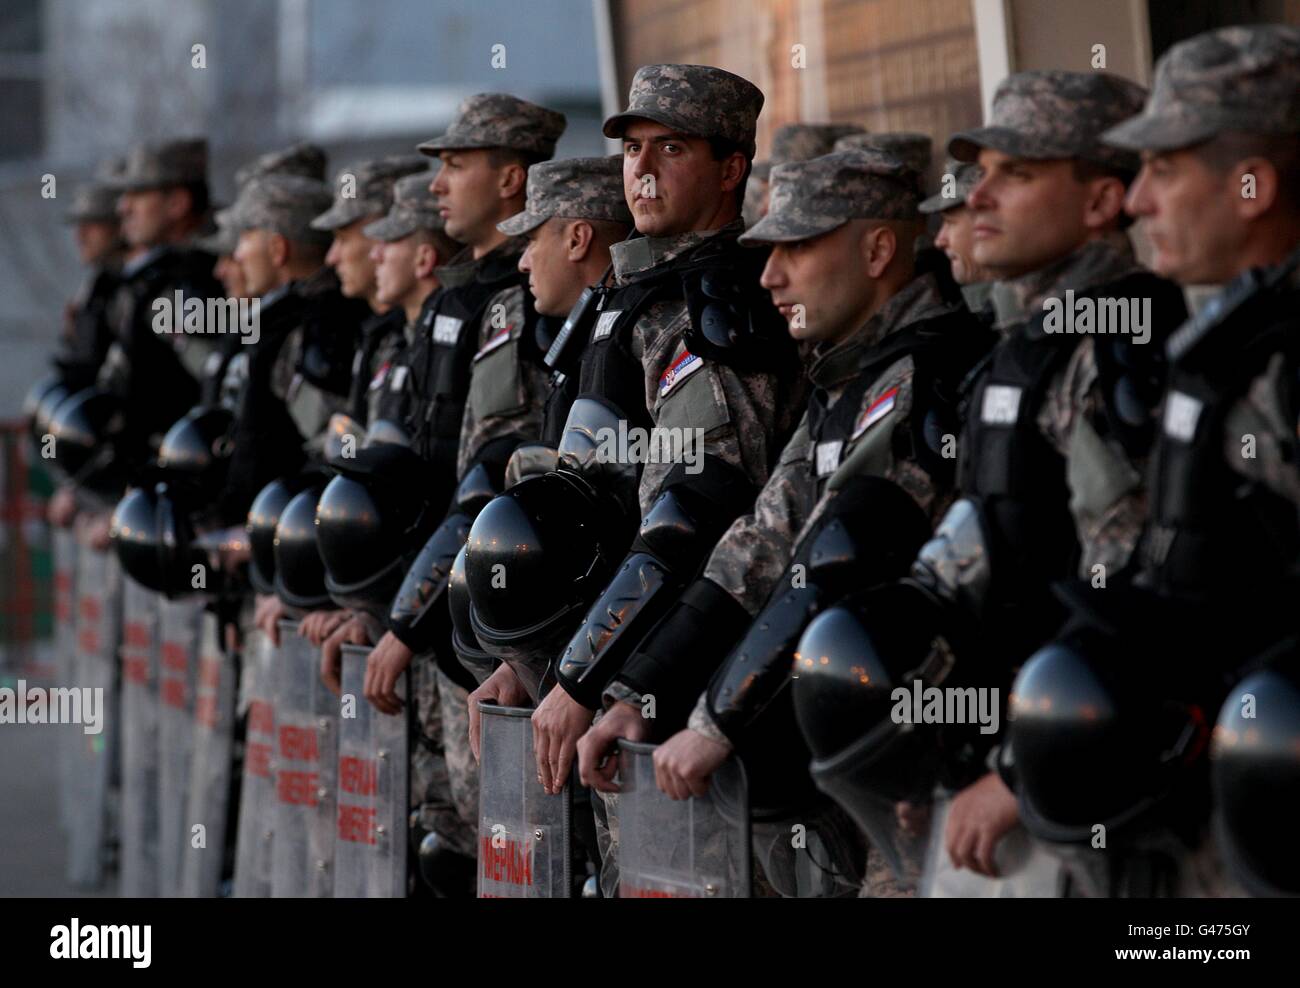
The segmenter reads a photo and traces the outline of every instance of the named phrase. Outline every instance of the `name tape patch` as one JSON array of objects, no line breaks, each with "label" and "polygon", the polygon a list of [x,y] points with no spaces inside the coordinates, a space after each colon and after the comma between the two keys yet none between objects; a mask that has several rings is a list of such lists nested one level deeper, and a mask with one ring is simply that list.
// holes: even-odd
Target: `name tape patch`
[{"label": "name tape patch", "polygon": [[592,337],[592,342],[597,342],[609,337],[622,310],[611,310],[600,313]]},{"label": "name tape patch", "polygon": [[984,392],[981,410],[981,421],[990,424],[1014,424],[1017,419],[1022,390],[1020,387],[1005,385],[989,385]]},{"label": "name tape patch", "polygon": [[456,345],[463,325],[463,320],[455,317],[440,314],[435,317],[432,332],[433,342],[446,345]]},{"label": "name tape patch", "polygon": [[1203,406],[1203,402],[1185,393],[1171,391],[1166,404],[1163,423],[1165,433],[1173,438],[1186,442],[1193,438]]}]

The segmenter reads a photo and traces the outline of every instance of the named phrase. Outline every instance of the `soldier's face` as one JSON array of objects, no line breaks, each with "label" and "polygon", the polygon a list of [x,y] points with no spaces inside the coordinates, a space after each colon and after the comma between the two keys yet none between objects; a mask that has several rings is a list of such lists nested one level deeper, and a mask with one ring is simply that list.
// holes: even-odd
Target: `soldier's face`
[{"label": "soldier's face", "polygon": [[774,244],[760,280],[761,285],[770,291],[773,301],[788,323],[793,338],[815,342],[839,340],[860,326],[874,294],[874,283],[864,270],[861,243],[868,226],[867,221],[855,220],[820,236],[801,241]]},{"label": "soldier's face", "polygon": [[213,271],[215,277],[221,282],[226,298],[246,298],[251,296],[247,289],[241,268],[232,255],[221,255],[216,261]]},{"label": "soldier's face", "polygon": [[1180,150],[1166,153],[1144,155],[1143,165],[1126,198],[1125,209],[1140,220],[1142,229],[1154,251],[1150,266],[1158,273],[1183,284],[1214,284],[1228,281],[1241,270],[1246,228],[1236,210],[1242,201],[1242,185],[1239,171],[1230,168],[1221,174],[1206,165],[1194,151]]},{"label": "soldier's face", "polygon": [[985,274],[974,261],[973,255],[974,241],[974,214],[962,205],[946,210],[941,215],[941,226],[935,238],[935,244],[950,260],[953,278],[960,286],[987,280]]},{"label": "soldier's face", "polygon": [[534,298],[536,311],[547,316],[566,316],[583,288],[579,265],[574,263],[570,256],[568,233],[574,224],[557,218],[551,218],[527,234],[528,244],[518,266],[520,271],[529,275],[529,289]]},{"label": "soldier's face", "polygon": [[708,141],[702,138],[682,135],[661,124],[646,120],[636,120],[629,125],[623,137],[623,172],[625,195],[638,231],[648,236],[673,236],[689,232],[716,229],[736,216],[734,191],[743,179],[746,163],[743,155],[735,153],[720,161],[714,160]]},{"label": "soldier's face", "polygon": [[976,263],[986,268],[999,280],[1017,278],[1071,253],[1088,240],[1093,231],[1088,219],[1092,216],[1089,198],[1093,183],[1076,181],[1071,160],[1036,161],[1016,158],[990,149],[981,149],[979,159],[984,174],[967,198],[967,207],[974,215],[972,256]]},{"label": "soldier's face", "polygon": [[81,221],[76,224],[75,237],[81,262],[86,265],[93,265],[101,262],[111,253],[118,239],[118,224],[110,221]]},{"label": "soldier's face", "polygon": [[439,209],[445,223],[446,232],[454,239],[472,246],[493,240],[502,204],[501,181],[503,168],[493,167],[489,149],[474,149],[441,152],[442,165],[429,188],[439,198]]},{"label": "soldier's face", "polygon": [[253,229],[241,231],[233,257],[234,262],[238,265],[245,289],[249,297],[261,296],[272,290],[278,282],[278,276],[271,254],[268,234],[262,230]]},{"label": "soldier's face", "polygon": [[172,222],[167,192],[159,189],[131,190],[123,192],[118,201],[118,210],[123,238],[131,247],[152,247],[165,241],[167,232]]},{"label": "soldier's face", "polygon": [[415,291],[418,281],[416,271],[416,237],[411,235],[396,241],[388,242],[375,242],[371,252],[371,259],[375,269],[376,299],[383,305],[404,304],[408,296]]},{"label": "soldier's face", "polygon": [[339,279],[342,293],[347,298],[370,299],[376,290],[375,265],[370,252],[375,243],[361,232],[363,227],[376,220],[379,216],[367,216],[334,231],[332,244],[326,256],[325,263],[334,269]]}]

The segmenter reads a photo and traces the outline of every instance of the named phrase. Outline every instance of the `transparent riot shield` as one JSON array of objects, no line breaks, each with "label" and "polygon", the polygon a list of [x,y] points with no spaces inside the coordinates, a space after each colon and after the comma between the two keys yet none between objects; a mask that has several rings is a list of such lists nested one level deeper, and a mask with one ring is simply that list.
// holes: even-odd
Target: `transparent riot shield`
[{"label": "transparent riot shield", "polygon": [[159,862],[158,877],[159,895],[170,898],[180,895],[182,864],[191,835],[188,823],[188,795],[193,746],[193,717],[199,628],[204,602],[196,597],[163,601],[161,606],[158,685],[159,793]]},{"label": "transparent riot shield", "polygon": [[158,667],[160,598],[156,593],[129,579],[123,578],[123,625],[121,649],[121,810],[120,893],[123,897],[154,897],[158,895],[159,811]]},{"label": "transparent riot shield", "polygon": [[85,725],[67,725],[75,729],[74,776],[67,876],[70,883],[81,887],[94,888],[103,885],[109,863],[108,850],[116,836],[114,829],[115,808],[111,804],[116,744],[114,734],[119,724],[116,683],[121,610],[121,574],[115,556],[82,548],[77,557],[77,586],[75,668],[71,680],[65,684],[80,699],[91,695],[103,716],[101,732],[86,734]]},{"label": "transparent riot shield", "polygon": [[537,780],[531,720],[532,710],[480,703],[480,796],[478,846],[478,894],[480,898],[563,898],[571,896],[571,803],[568,785],[560,795],[547,795]]},{"label": "transparent riot shield", "polygon": [[298,623],[284,620],[279,625],[280,644],[274,663],[276,726],[275,770],[277,803],[272,848],[272,896],[277,897],[332,897],[336,793],[338,699],[326,688],[319,678],[319,650],[298,635]]},{"label": "transparent riot shield", "polygon": [[[339,718],[334,893],[335,898],[401,898],[407,894],[407,856],[406,825],[408,792],[407,716],[382,714],[366,701],[363,693],[368,647],[344,645],[342,649],[342,704]],[[398,683],[396,693],[405,702],[407,695],[405,676]]]},{"label": "transparent riot shield", "polygon": [[[72,685],[76,677],[76,612],[75,581],[79,546],[72,529],[55,529],[53,540],[53,604],[55,627],[55,676],[57,685]],[[82,731],[78,725],[61,725],[58,729],[59,799],[59,820],[65,834],[70,832],[74,813],[77,754],[81,743]]]},{"label": "transparent riot shield", "polygon": [[242,898],[265,898],[271,895],[271,854],[276,798],[273,764],[275,737],[275,719],[273,701],[273,663],[277,653],[268,638],[259,631],[253,629],[246,638],[240,687],[239,709],[245,718],[245,737],[235,861],[234,896]]},{"label": "transparent riot shield", "polygon": [[944,843],[951,802],[949,798],[937,798],[933,804],[930,838],[918,892],[922,898],[1055,898],[1062,894],[1065,871],[1063,863],[1036,841],[1019,824],[1002,838],[994,854],[1000,877],[990,878],[966,869],[955,869]]},{"label": "transparent riot shield", "polygon": [[193,753],[189,778],[186,824],[188,833],[183,847],[181,894],[188,897],[215,897],[218,893],[223,870],[234,741],[234,724],[237,671],[237,657],[225,648],[217,616],[208,610],[202,615],[198,642],[193,725],[192,729]]},{"label": "transparent riot shield", "polygon": [[737,759],[729,759],[712,777],[709,795],[676,802],[656,787],[652,758],[656,745],[629,742],[620,740],[618,819],[619,897],[749,897],[751,893],[751,842],[748,791],[743,767]]}]

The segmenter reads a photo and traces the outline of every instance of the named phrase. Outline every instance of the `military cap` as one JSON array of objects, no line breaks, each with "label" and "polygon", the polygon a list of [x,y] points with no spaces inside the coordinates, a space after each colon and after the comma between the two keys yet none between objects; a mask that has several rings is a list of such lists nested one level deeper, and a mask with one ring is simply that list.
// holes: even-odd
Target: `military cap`
[{"label": "military cap", "polygon": [[869,150],[852,150],[833,153],[802,162],[794,162],[772,168],[769,212],[739,238],[743,245],[804,240],[830,232],[854,218],[905,220],[917,218],[918,195],[912,171],[899,159],[884,152]]},{"label": "military cap", "polygon": [[1109,129],[1101,137],[1106,143],[1132,150],[1173,150],[1200,143],[1223,131],[1300,136],[1300,28],[1282,25],[1231,26],[1198,35],[1172,46],[1159,60],[1149,101],[1141,113]]},{"label": "military cap", "polygon": [[341,170],[336,177],[336,189],[332,206],[312,221],[312,228],[319,230],[332,231],[349,225],[368,216],[387,213],[392,204],[394,183],[403,176],[428,171],[428,160],[414,155],[394,155],[353,164]]},{"label": "military cap", "polygon": [[553,217],[614,221],[631,225],[633,218],[626,202],[622,177],[622,155],[566,159],[533,164],[528,171],[525,209],[498,224],[498,230],[510,236],[525,234]]},{"label": "military cap", "polygon": [[981,177],[981,170],[977,164],[972,162],[961,162],[951,158],[946,162],[944,177],[941,182],[947,182],[947,176],[952,175],[952,196],[945,196],[942,183],[939,192],[922,201],[918,208],[924,214],[942,212],[965,204],[968,196]]},{"label": "military cap", "polygon": [[234,204],[227,210],[223,210],[225,226],[237,233],[251,229],[260,229],[279,234],[293,241],[316,243],[327,241],[329,237],[313,221],[330,202],[329,187],[322,181],[298,175],[270,174],[251,178],[241,189]]},{"label": "military cap", "polygon": [[362,231],[368,238],[388,242],[399,240],[421,229],[432,231],[444,231],[445,224],[439,210],[439,200],[430,190],[434,172],[426,171],[404,176],[394,184],[394,202],[386,216],[364,227]]},{"label": "military cap", "polygon": [[320,146],[309,142],[300,142],[286,148],[266,153],[239,169],[235,174],[235,185],[240,187],[256,176],[270,174],[285,174],[298,175],[324,181],[325,177],[326,153]]},{"label": "military cap", "polygon": [[462,102],[455,119],[444,134],[419,144],[416,149],[424,154],[435,157],[443,150],[490,148],[505,148],[549,158],[554,154],[557,141],[566,128],[567,120],[564,114],[505,93],[487,93],[471,96]]},{"label": "military cap", "polygon": [[217,256],[232,255],[238,244],[239,231],[231,225],[231,206],[218,211],[212,216],[216,229],[212,232],[194,239],[193,244],[195,248]]},{"label": "military cap", "polygon": [[608,118],[602,127],[605,137],[621,138],[630,122],[637,119],[651,120],[687,135],[709,138],[716,137],[733,141],[751,160],[755,153],[756,122],[764,102],[763,93],[749,81],[713,66],[681,64],[660,64],[639,67],[632,81],[627,109]]},{"label": "military cap", "polygon": [[948,154],[961,161],[977,161],[979,148],[989,148],[1020,158],[1036,160],[1075,158],[1122,170],[1136,171],[1140,164],[1136,155],[1102,144],[1099,135],[1116,124],[1140,111],[1147,91],[1135,83],[1109,73],[1036,70],[1013,74],[999,84],[994,96],[991,121],[986,126],[954,134],[948,143]]},{"label": "military cap", "polygon": [[104,160],[96,170],[94,178],[75,189],[72,205],[64,216],[68,223],[117,221],[116,205],[120,192],[115,182],[125,170],[126,162],[124,158],[116,157]]},{"label": "military cap", "polygon": [[128,153],[124,170],[112,182],[120,191],[139,191],[176,186],[198,185],[207,182],[208,147],[206,140],[199,138],[136,146]]},{"label": "military cap", "polygon": [[932,158],[932,140],[929,135],[917,132],[884,132],[880,133],[858,133],[844,136],[835,141],[834,151],[861,149],[884,151],[898,158],[922,178],[930,169]]}]

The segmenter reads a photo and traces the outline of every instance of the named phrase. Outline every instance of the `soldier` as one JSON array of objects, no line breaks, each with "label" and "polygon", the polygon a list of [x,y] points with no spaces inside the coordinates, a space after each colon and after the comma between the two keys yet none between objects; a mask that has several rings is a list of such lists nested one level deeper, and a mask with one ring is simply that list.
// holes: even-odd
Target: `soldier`
[{"label": "soldier", "polygon": [[917,132],[890,132],[872,133],[862,132],[843,136],[835,141],[833,151],[863,149],[882,151],[897,157],[916,175],[920,187],[924,189],[932,161],[932,141],[929,135]]},{"label": "soldier", "polygon": [[813,123],[791,123],[779,127],[773,136],[771,153],[768,159],[754,162],[745,192],[742,213],[746,227],[751,226],[765,215],[768,205],[770,171],[776,166],[820,156],[834,150],[837,142],[852,135],[865,133],[864,128],[851,124]]},{"label": "soldier", "polygon": [[497,224],[525,208],[527,171],[532,164],[550,159],[566,123],[564,115],[507,94],[489,93],[467,98],[447,132],[418,146],[421,152],[442,161],[429,190],[438,197],[447,233],[467,246],[438,272],[442,286],[424,314],[426,357],[411,379],[419,400],[411,407],[412,448],[452,483],[438,493],[438,502],[452,501],[451,512],[415,562],[396,601],[388,629],[367,660],[365,697],[385,714],[402,709],[394,687],[414,658],[413,683],[419,729],[413,749],[445,754],[445,780],[435,771],[412,781],[412,839],[421,848],[422,872],[440,895],[471,894],[477,823],[477,774],[469,747],[467,697],[477,683],[454,656],[442,595],[446,574],[465,536],[461,524],[465,502],[451,490],[473,491],[472,500],[502,489],[505,465],[516,445],[538,438],[548,386],[536,333],[537,316],[518,264],[527,242],[497,230]]},{"label": "soldier", "polygon": [[[1140,220],[1154,251],[1153,268],[1185,285],[1216,285],[1223,290],[1169,340],[1170,372],[1159,433],[1151,457],[1149,516],[1133,586],[1104,591],[1073,588],[1074,619],[1064,635],[1027,665],[1036,698],[1068,697],[1061,682],[1103,684],[1097,717],[1086,733],[1047,711],[1016,718],[1012,738],[1022,811],[1031,827],[1067,833],[1081,820],[1107,828],[1103,879],[1084,886],[1089,894],[1222,894],[1225,887],[1208,840],[1203,713],[1225,704],[1225,717],[1240,706],[1228,687],[1267,650],[1280,668],[1293,659],[1294,625],[1295,563],[1300,551],[1296,450],[1297,324],[1300,254],[1300,116],[1294,98],[1300,78],[1300,29],[1272,25],[1220,29],[1178,43],[1161,58],[1145,110],[1104,133],[1107,144],[1144,155],[1142,169],[1129,192],[1125,208]],[[1220,735],[1220,754],[1248,764],[1292,715],[1261,691],[1257,714]],[[1278,849],[1256,845],[1241,855],[1249,830],[1222,829],[1227,860],[1264,862]],[[1070,773],[1071,789],[1062,793],[1039,756],[1064,751],[1087,769]],[[1146,735],[1124,716],[1141,708],[1172,712]],[[1096,672],[1118,662],[1128,671],[1122,683],[1110,683]],[[1270,798],[1245,769],[1240,781],[1262,805]],[[1269,886],[1271,877],[1245,868],[1242,877]],[[1238,813],[1243,805],[1223,797],[1220,812]]]},{"label": "soldier", "polygon": [[[862,583],[899,575],[950,499],[954,470],[942,447],[942,436],[956,429],[956,385],[991,342],[965,309],[943,300],[933,275],[915,273],[913,245],[922,228],[916,172],[894,156],[872,150],[849,150],[774,169],[770,211],[740,242],[774,245],[762,278],[797,339],[815,347],[809,374],[816,389],[802,420],[750,513],[736,521],[718,543],[694,588],[644,642],[605,694],[611,707],[579,744],[583,780],[603,791],[611,790],[613,742],[621,736],[638,740],[679,731],[654,754],[659,787],[677,800],[707,793],[711,776],[738,746],[751,776],[751,789],[766,787],[797,815],[758,827],[762,872],[786,895],[856,892],[861,861],[842,813],[799,784],[807,759],[761,711],[772,701],[792,659],[793,640],[771,644],[747,639],[732,651],[756,613],[755,625],[806,623],[780,614],[815,610],[816,589],[791,576],[807,565],[807,549],[832,519],[870,519],[862,537],[865,558],[855,575]],[[792,863],[781,861],[794,822],[808,826],[810,854],[835,866],[838,889],[829,884],[816,891],[785,886],[779,875],[794,874]],[[772,764],[784,745],[791,768],[777,772]],[[646,695],[655,697],[655,721],[641,716]],[[763,734],[763,759],[753,759],[756,740]]]},{"label": "soldier", "polygon": [[973,313],[984,314],[990,307],[991,275],[974,262],[973,256],[975,215],[965,206],[967,195],[979,180],[979,165],[948,159],[942,182],[952,184],[947,190],[943,187],[920,204],[919,210],[926,215],[939,214],[941,224],[934,240],[935,247],[943,251],[949,260],[951,277],[960,287],[965,304]]}]

